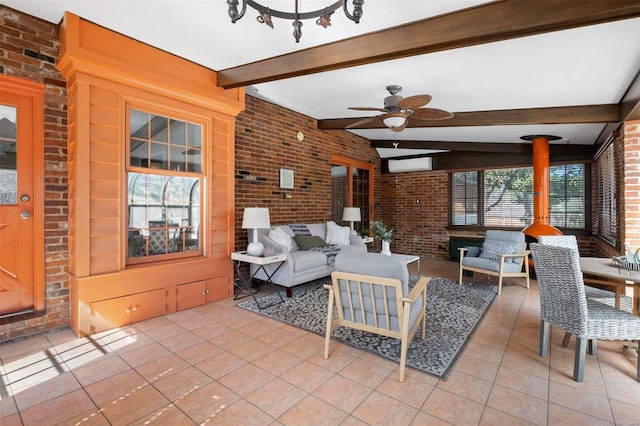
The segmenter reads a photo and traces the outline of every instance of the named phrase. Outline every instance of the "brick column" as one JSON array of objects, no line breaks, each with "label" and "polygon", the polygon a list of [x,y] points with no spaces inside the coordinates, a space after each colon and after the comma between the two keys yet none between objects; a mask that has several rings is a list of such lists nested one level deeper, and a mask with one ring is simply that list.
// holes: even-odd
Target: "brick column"
[{"label": "brick column", "polygon": [[621,239],[629,248],[634,251],[640,247],[640,120],[630,122],[626,122],[622,127],[621,138],[623,141],[623,172],[622,205],[619,211],[622,215],[621,222],[622,226],[621,233]]}]

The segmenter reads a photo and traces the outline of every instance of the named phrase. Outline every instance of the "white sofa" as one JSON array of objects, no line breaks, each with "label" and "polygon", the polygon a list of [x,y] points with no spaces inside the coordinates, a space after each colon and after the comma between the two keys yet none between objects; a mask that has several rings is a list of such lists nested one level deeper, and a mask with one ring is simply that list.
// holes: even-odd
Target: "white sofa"
[{"label": "white sofa", "polygon": [[[327,264],[327,256],[321,252],[300,249],[293,238],[295,234],[288,225],[281,225],[273,228],[281,228],[291,239],[291,249],[269,237],[270,229],[258,230],[258,240],[264,244],[266,251],[270,247],[274,248],[277,253],[284,253],[288,256],[286,261],[272,278],[273,283],[286,287],[287,297],[292,297],[292,287],[313,280],[328,276],[335,270],[334,265]],[[350,245],[339,245],[341,253],[353,250],[355,252],[366,252],[367,248],[360,236],[356,235],[349,235]],[[301,224],[306,225],[311,234],[327,240],[327,222],[319,223]],[[256,273],[255,279],[267,280],[265,273],[261,270],[257,272],[258,266],[251,264],[251,274]],[[277,267],[273,265],[268,265],[264,267],[270,273]],[[249,230],[249,242],[252,242],[253,230]]]}]

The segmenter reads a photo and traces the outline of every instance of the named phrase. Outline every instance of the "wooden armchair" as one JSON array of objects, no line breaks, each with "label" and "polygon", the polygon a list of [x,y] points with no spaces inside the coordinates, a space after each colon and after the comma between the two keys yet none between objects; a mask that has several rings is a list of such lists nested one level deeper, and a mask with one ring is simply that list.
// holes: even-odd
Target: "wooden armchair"
[{"label": "wooden armchair", "polygon": [[463,271],[477,272],[498,277],[498,296],[501,292],[503,277],[520,277],[525,278],[527,290],[530,286],[528,256],[530,252],[526,248],[525,235],[520,231],[488,230],[481,249],[476,247],[460,247],[459,284],[462,285]]},{"label": "wooden armchair", "polygon": [[[409,278],[406,264],[401,258],[374,253],[340,253],[336,258],[336,271],[332,273],[332,285],[324,285],[329,292],[326,334],[325,339],[325,359],[329,358],[330,337],[336,327],[342,326],[400,339],[401,347],[399,381],[404,382],[406,358],[408,347],[419,325],[422,329],[422,338],[425,339],[426,311],[426,289],[429,279],[422,276],[409,292]],[[334,318],[334,302],[337,309],[337,318]]]}]

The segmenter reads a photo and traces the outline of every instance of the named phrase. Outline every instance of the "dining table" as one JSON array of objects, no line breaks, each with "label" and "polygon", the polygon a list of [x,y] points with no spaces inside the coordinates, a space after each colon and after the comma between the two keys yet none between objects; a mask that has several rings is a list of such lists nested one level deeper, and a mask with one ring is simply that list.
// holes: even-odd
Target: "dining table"
[{"label": "dining table", "polygon": [[580,257],[579,261],[585,284],[598,284],[610,286],[615,286],[615,308],[620,309],[620,297],[626,293],[626,287],[633,287],[632,306],[633,315],[640,316],[640,272],[620,267],[614,265],[612,258],[589,257]]}]

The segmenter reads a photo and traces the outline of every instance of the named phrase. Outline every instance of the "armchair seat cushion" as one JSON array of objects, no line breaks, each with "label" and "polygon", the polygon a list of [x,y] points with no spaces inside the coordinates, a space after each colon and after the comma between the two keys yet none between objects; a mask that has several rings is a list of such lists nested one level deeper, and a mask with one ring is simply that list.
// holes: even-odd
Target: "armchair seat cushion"
[{"label": "armchair seat cushion", "polygon": [[[495,272],[499,272],[500,265],[499,261],[493,260],[488,259],[480,257],[464,257],[462,265],[485,270],[490,270]],[[521,268],[522,268],[521,264],[517,264],[509,262],[505,259],[503,270],[505,272],[511,273],[515,273],[520,272]]]}]

